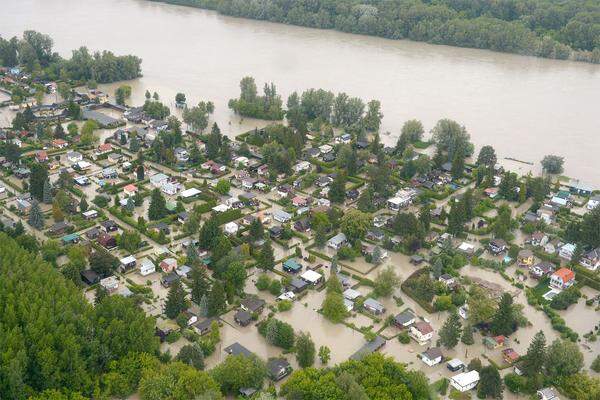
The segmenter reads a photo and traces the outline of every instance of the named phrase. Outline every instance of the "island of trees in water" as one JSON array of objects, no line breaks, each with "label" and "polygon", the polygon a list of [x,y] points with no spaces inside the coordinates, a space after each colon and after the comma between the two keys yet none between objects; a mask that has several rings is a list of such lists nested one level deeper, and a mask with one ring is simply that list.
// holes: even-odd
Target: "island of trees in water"
[{"label": "island of trees in water", "polygon": [[141,76],[141,60],[138,56],[129,55],[117,56],[109,51],[96,52],[92,53],[84,46],[72,51],[71,59],[65,59],[53,50],[54,41],[50,36],[31,30],[23,32],[22,38],[13,37],[9,39],[0,37],[0,65],[7,67],[23,66],[27,72],[41,79],[82,82],[94,81],[100,83],[109,83],[124,80],[130,80]]},{"label": "island of trees in water", "polygon": [[476,48],[550,58],[600,63],[600,2],[596,0],[573,0],[562,2],[550,0],[504,0],[494,1],[472,0],[439,0],[434,2],[418,0],[374,0],[368,1],[348,0],[153,0],[214,10],[227,15],[323,29],[333,29],[345,32],[383,37],[393,39],[408,39],[438,44]]}]

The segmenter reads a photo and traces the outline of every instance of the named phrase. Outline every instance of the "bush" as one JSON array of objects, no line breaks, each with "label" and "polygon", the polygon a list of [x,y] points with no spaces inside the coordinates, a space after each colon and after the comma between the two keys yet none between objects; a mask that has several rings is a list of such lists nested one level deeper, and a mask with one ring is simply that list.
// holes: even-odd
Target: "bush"
[{"label": "bush", "polygon": [[277,303],[277,310],[281,312],[288,311],[292,308],[293,304],[292,301],[288,300],[283,300]]},{"label": "bush", "polygon": [[171,344],[177,342],[181,337],[181,333],[178,331],[172,331],[166,336],[165,340],[169,343]]},{"label": "bush", "polygon": [[255,284],[256,288],[261,291],[267,290],[271,284],[271,279],[265,274],[261,274],[258,278]]},{"label": "bush", "polygon": [[410,336],[409,336],[407,331],[402,331],[398,336],[398,341],[403,344],[407,344],[410,343]]},{"label": "bush", "polygon": [[438,311],[444,311],[448,310],[453,307],[453,304],[451,296],[445,295],[441,295],[443,296],[439,296],[435,299],[434,306],[435,310]]},{"label": "bush", "polygon": [[590,368],[594,371],[598,373],[600,373],[600,356],[597,356],[592,363]]},{"label": "bush", "polygon": [[281,294],[282,288],[280,281],[276,280],[272,280],[269,287],[269,291],[272,295],[276,296],[280,294]]}]

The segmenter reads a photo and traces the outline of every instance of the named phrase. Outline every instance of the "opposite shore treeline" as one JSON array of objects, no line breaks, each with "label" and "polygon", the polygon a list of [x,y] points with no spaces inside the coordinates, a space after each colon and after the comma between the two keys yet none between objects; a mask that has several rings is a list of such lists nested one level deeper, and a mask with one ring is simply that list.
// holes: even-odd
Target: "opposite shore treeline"
[{"label": "opposite shore treeline", "polygon": [[324,29],[396,39],[407,39],[432,43],[480,49],[557,59],[568,59],[585,62],[600,63],[600,1],[574,0],[560,3],[549,0],[505,0],[494,2],[474,0],[441,0],[434,3],[420,0],[387,1],[327,0],[300,1],[278,0],[264,1],[248,0],[150,0],[214,10],[225,15]]}]

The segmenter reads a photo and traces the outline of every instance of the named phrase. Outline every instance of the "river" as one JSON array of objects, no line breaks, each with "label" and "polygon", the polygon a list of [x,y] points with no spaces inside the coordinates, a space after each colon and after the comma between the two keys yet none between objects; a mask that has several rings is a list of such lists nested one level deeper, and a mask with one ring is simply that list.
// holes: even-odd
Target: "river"
[{"label": "river", "polygon": [[[274,81],[285,100],[290,92],[314,87],[382,101],[384,116],[381,130],[392,132],[389,136],[383,135],[384,142],[393,143],[404,121],[413,118],[421,119],[428,131],[439,118],[452,118],[465,125],[477,146],[492,144],[496,149],[500,158],[509,157],[536,163],[535,170],[539,170],[539,161],[545,154],[557,154],[566,157],[566,174],[600,187],[600,117],[600,65],[551,60],[406,41],[397,41],[220,16],[213,12],[138,0],[0,0],[3,15],[0,34],[5,37],[19,34],[26,29],[35,29],[54,37],[56,50],[66,57],[71,49],[84,45],[94,50],[110,49],[119,54],[134,54],[142,57],[144,77],[132,83],[134,90],[132,104],[142,103],[145,90],[157,91],[166,102],[172,104],[175,93],[182,90],[193,104],[200,100],[212,100],[216,106],[214,118],[225,132],[232,135],[262,123],[236,118],[227,107],[227,100],[239,94],[238,82],[245,75],[255,76],[259,89],[265,81]],[[524,164],[512,164],[523,172],[529,167]]]}]

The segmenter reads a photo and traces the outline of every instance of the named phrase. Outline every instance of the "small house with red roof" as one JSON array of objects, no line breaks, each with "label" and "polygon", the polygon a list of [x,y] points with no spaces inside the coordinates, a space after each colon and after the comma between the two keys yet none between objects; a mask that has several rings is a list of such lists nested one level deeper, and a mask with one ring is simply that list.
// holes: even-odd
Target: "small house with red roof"
[{"label": "small house with red roof", "polygon": [[53,147],[60,149],[62,149],[68,147],[68,142],[65,141],[65,140],[58,138],[60,139],[54,139],[52,142]]},{"label": "small house with red roof", "polygon": [[44,163],[48,161],[48,155],[46,151],[44,150],[39,150],[38,152],[37,150],[35,157],[37,162],[40,163]]},{"label": "small house with red roof", "polygon": [[124,195],[130,197],[130,196],[134,196],[137,193],[138,189],[136,185],[132,184],[127,184],[123,189]]},{"label": "small house with red roof", "polygon": [[99,145],[96,150],[96,155],[98,156],[110,153],[111,151],[112,153],[112,145],[109,143],[106,143]]},{"label": "small house with red roof", "polygon": [[409,329],[409,336],[410,336],[421,345],[423,345],[432,339],[434,331],[431,325],[424,321],[418,321],[413,324]]}]

